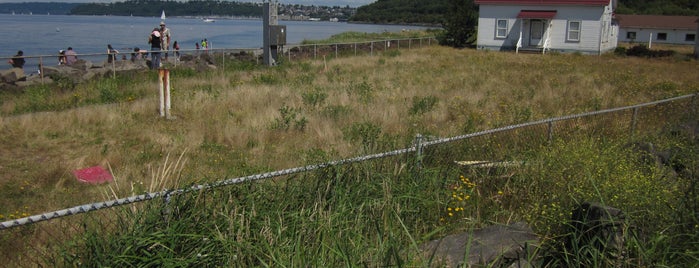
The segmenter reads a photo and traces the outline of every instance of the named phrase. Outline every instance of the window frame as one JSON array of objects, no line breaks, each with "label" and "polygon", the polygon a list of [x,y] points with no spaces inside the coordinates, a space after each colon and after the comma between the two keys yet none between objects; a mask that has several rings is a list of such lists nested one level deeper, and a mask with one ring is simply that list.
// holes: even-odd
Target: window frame
[{"label": "window frame", "polygon": [[626,39],[635,40],[637,36],[637,35],[636,31],[628,31],[626,34]]},{"label": "window frame", "polygon": [[[667,33],[662,32],[662,33],[660,32],[656,34],[656,40],[659,41],[667,41]],[[662,35],[662,40],[661,38]]]},{"label": "window frame", "polygon": [[[567,23],[566,37],[566,41],[571,42],[579,42],[581,41],[582,27],[582,21],[580,20],[569,20]],[[573,23],[577,23],[577,29],[572,29],[572,24],[575,24]],[[577,34],[577,38],[572,38],[572,34],[575,34],[573,33]]]},{"label": "window frame", "polygon": [[[496,19],[495,28],[495,38],[498,39],[506,39],[509,32],[509,20],[507,19]],[[501,28],[499,23],[502,21],[506,22],[505,23],[504,28],[502,26]],[[499,34],[502,29],[504,32],[503,36]]]},{"label": "window frame", "polygon": [[[685,41],[689,42],[693,42],[696,41],[696,34],[692,33],[689,33],[685,35]],[[690,38],[691,35],[691,40]]]}]

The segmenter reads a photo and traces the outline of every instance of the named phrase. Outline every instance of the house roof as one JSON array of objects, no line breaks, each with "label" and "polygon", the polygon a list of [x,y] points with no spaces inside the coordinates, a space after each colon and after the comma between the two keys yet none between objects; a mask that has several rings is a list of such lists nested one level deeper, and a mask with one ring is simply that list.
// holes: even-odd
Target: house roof
[{"label": "house roof", "polygon": [[610,3],[610,0],[474,0],[474,3],[479,5],[486,4],[495,4],[518,5],[582,5],[605,6]]},{"label": "house roof", "polygon": [[549,19],[554,18],[557,12],[556,10],[521,10],[518,14],[517,18],[532,19]]},{"label": "house roof", "polygon": [[697,29],[697,16],[674,16],[652,15],[638,15],[616,14],[616,18],[619,23],[619,27],[624,28],[636,28],[659,29]]}]

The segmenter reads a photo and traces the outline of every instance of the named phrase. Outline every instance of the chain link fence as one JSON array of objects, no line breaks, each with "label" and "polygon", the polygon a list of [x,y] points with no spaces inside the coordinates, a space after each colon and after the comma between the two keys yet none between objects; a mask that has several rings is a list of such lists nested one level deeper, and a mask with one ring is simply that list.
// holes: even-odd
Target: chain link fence
[{"label": "chain link fence", "polygon": [[149,201],[159,201],[150,203],[166,203],[174,196],[185,195],[203,190],[212,189],[267,179],[285,177],[346,165],[356,164],[371,160],[395,157],[399,157],[418,166],[430,166],[464,160],[468,163],[482,164],[488,161],[507,161],[514,160],[520,152],[549,144],[553,139],[570,139],[578,135],[588,135],[632,138],[635,136],[667,130],[670,124],[692,120],[696,121],[698,94],[692,94],[643,104],[566,116],[507,126],[453,137],[441,138],[418,135],[413,145],[407,148],[317,164],[222,180],[214,183],[197,185],[186,188],[149,193],[113,200],[88,204],[42,214],[0,222],[0,256],[4,261],[0,265],[4,267],[41,267],[57,265],[56,260],[74,253],[62,251],[66,242],[88,230],[101,230],[108,233],[116,227],[118,222],[130,220],[118,217],[125,211],[137,211],[148,206]]}]

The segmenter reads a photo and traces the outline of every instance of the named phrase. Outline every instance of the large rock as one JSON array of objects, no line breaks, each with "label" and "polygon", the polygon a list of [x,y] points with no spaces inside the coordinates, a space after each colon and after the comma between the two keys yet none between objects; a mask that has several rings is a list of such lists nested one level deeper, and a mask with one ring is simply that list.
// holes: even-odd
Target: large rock
[{"label": "large rock", "polygon": [[3,70],[0,74],[2,81],[2,82],[7,83],[13,84],[17,82],[17,81],[21,81],[26,79],[26,76],[24,70],[20,68],[12,68],[7,70]]},{"label": "large rock", "polygon": [[590,254],[596,251],[604,256],[589,256],[589,258],[597,258],[602,257],[606,260],[614,262],[620,260],[626,252],[624,246],[626,237],[627,225],[625,217],[622,211],[616,208],[593,202],[585,202],[577,207],[572,211],[571,224],[572,230],[567,240],[568,250],[574,250],[584,248],[595,249],[586,251]]},{"label": "large rock", "polygon": [[433,260],[432,262],[438,266],[453,267],[468,267],[475,266],[502,267],[508,265],[516,265],[513,267],[527,267],[539,245],[539,238],[526,223],[519,222],[509,225],[495,225],[465,233],[456,234],[428,242],[420,247],[425,257]]}]

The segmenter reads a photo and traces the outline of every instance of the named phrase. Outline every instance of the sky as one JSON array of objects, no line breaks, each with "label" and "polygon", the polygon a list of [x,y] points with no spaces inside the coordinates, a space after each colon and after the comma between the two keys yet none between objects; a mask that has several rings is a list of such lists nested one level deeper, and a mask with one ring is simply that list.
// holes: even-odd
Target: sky
[{"label": "sky", "polygon": [[[278,0],[279,3],[284,4],[292,4],[324,6],[339,6],[343,7],[348,5],[351,7],[357,7],[375,2],[377,0]],[[10,3],[33,2],[56,2],[79,3],[99,3],[122,2],[126,0],[120,0],[116,1],[110,0],[0,0],[0,3]],[[240,2],[262,2],[262,0],[233,0]]]}]

